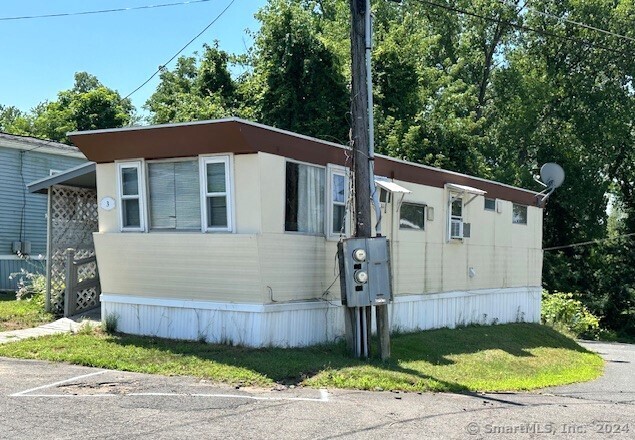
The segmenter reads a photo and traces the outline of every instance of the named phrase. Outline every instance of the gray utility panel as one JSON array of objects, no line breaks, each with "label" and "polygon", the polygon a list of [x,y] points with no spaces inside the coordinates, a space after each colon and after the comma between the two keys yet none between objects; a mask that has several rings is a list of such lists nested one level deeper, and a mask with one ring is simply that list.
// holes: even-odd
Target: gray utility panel
[{"label": "gray utility panel", "polygon": [[349,307],[357,307],[386,304],[392,300],[392,296],[389,243],[386,237],[376,237],[372,238],[350,238],[338,243],[338,254],[340,270],[340,278],[342,303]]}]

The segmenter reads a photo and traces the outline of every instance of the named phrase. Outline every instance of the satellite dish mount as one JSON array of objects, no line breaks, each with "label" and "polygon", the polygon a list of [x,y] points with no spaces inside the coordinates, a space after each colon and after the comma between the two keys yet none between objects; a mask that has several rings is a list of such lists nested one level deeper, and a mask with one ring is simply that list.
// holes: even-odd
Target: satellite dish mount
[{"label": "satellite dish mount", "polygon": [[544,206],[549,196],[554,192],[556,188],[560,187],[564,181],[565,177],[565,173],[562,167],[556,163],[550,162],[552,163],[545,163],[540,170],[540,179],[533,177],[540,184],[546,188],[536,195],[537,205],[540,207]]}]

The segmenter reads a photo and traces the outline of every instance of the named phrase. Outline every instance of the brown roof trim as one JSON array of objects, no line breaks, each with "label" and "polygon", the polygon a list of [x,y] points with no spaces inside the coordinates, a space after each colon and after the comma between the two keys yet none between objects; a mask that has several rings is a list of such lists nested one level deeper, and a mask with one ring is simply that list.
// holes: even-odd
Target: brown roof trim
[{"label": "brown roof trim", "polygon": [[[69,137],[91,162],[104,163],[135,158],[156,159],[197,156],[202,154],[227,153],[243,154],[262,152],[278,155],[305,162],[323,165],[330,164],[347,165],[347,148],[340,145],[236,118],[222,120],[102,130],[69,133]],[[375,165],[376,174],[404,181],[443,188],[446,183],[456,183],[474,187],[487,191],[487,196],[527,205],[536,205],[535,192],[457,173],[404,161],[377,154]]]}]

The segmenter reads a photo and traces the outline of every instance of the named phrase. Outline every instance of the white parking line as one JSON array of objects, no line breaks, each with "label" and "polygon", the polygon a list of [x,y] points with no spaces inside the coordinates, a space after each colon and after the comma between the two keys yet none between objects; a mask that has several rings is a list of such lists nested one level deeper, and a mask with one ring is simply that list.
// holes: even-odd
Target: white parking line
[{"label": "white parking line", "polygon": [[87,374],[74,377],[66,380],[60,381],[46,385],[30,389],[9,395],[12,397],[23,396],[35,391],[43,389],[51,388],[65,383],[72,382],[76,380],[98,375],[108,372],[108,370],[104,370],[100,371]]},{"label": "white parking line", "polygon": [[114,394],[110,393],[90,394],[33,394],[33,392],[54,387],[81,379],[106,373],[110,370],[103,370],[96,372],[78,376],[68,379],[37,387],[9,395],[12,397],[38,397],[61,398],[96,397],[107,397],[128,396],[132,397],[151,396],[176,397],[209,397],[218,398],[241,399],[269,401],[302,401],[325,402],[329,402],[329,392],[325,389],[319,389],[320,398],[296,397],[274,397],[215,393],[155,393],[151,392],[143,393],[120,393]]},{"label": "white parking line", "polygon": [[327,402],[329,401],[327,389],[320,389],[320,398],[288,397],[274,397],[258,396],[246,395],[224,394],[193,393],[130,393],[125,395],[132,396],[163,396],[168,397],[172,396],[185,397],[205,397],[228,398],[239,399],[262,400],[279,401],[283,400],[292,401],[304,401]]}]

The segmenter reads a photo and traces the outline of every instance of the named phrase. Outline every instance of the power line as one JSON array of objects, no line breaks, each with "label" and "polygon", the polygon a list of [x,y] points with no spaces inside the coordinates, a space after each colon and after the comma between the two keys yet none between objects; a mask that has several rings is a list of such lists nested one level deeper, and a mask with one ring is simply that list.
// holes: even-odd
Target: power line
[{"label": "power line", "polygon": [[635,42],[635,38],[620,34],[600,28],[576,21],[545,12],[543,12],[533,8],[530,8],[532,12],[536,13],[545,17],[556,19],[556,20],[576,25],[577,26],[609,35],[628,40],[628,41]]},{"label": "power line", "polygon": [[9,21],[44,18],[53,18],[73,16],[89,15],[105,13],[122,12],[136,10],[152,9],[200,3],[209,2],[213,0],[190,0],[181,2],[151,5],[111,9],[90,11],[84,11],[68,13],[63,13],[49,14],[25,16],[7,17],[0,17],[0,21]]},{"label": "power line", "polygon": [[576,243],[571,244],[546,248],[543,248],[543,251],[547,251],[558,250],[577,247],[586,246],[594,244],[598,244],[607,241],[634,236],[635,236],[635,232],[631,233],[625,234],[622,235],[589,241]]},{"label": "power line", "polygon": [[206,27],[195,36],[187,43],[166,62],[162,65],[160,65],[156,71],[146,80],[139,86],[123,98],[121,99],[124,100],[128,98],[139,90],[152,80],[158,73],[165,69],[168,64],[172,61],[192,43],[198,38],[218,20],[222,17],[227,10],[231,7],[236,0],[232,0]]},{"label": "power line", "polygon": [[449,5],[441,4],[426,0],[412,0],[416,2],[462,14],[494,23],[507,25],[514,28],[539,34],[544,36],[548,36],[582,44],[588,47],[597,48],[618,54],[624,56],[632,57],[634,54],[625,52],[600,44],[587,41],[579,38],[562,35],[557,34],[539,29],[524,25],[522,25],[506,20],[485,16]]}]

